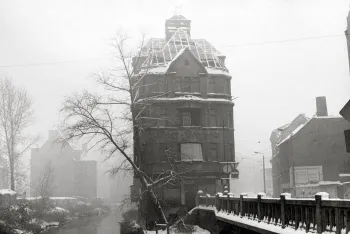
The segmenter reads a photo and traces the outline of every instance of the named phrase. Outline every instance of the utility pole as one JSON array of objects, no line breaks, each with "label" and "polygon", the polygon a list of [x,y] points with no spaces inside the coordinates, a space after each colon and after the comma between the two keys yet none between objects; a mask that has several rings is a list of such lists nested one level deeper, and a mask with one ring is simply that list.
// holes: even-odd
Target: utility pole
[{"label": "utility pole", "polygon": [[253,153],[260,154],[263,156],[263,178],[264,192],[266,195],[266,185],[265,170],[265,165],[264,154],[260,152],[255,152]]}]

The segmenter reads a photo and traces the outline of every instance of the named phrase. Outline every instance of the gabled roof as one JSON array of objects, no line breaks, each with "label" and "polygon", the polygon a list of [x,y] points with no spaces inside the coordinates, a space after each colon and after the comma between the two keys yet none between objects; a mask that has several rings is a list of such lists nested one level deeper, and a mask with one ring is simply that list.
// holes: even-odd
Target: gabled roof
[{"label": "gabled roof", "polygon": [[171,69],[172,65],[176,63],[176,61],[180,58],[185,54],[187,54],[193,58],[202,69],[204,73],[207,73],[207,71],[204,66],[191,51],[189,48],[190,47],[186,47],[182,49],[181,49],[173,59],[168,65],[167,68],[166,73]]}]

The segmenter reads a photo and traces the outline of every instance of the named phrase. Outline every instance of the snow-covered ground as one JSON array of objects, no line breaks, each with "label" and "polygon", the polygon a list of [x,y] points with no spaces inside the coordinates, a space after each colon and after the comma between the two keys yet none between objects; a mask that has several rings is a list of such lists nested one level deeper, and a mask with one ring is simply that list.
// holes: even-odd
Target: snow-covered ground
[{"label": "snow-covered ground", "polygon": [[[196,226],[192,226],[194,227],[193,233],[196,234],[209,234],[211,233],[207,230],[203,229],[198,226],[194,225]],[[169,230],[170,234],[178,234],[175,229],[170,228]],[[158,234],[167,234],[167,231],[165,230],[160,230],[159,229]],[[156,231],[145,231],[146,234],[156,234]]]}]

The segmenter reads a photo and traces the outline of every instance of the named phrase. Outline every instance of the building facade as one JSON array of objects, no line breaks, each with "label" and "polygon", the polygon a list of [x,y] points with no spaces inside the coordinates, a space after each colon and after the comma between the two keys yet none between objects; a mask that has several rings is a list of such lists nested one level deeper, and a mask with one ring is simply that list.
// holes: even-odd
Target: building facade
[{"label": "building facade", "polygon": [[51,130],[53,131],[49,131],[49,135],[48,139],[41,148],[35,148],[31,150],[31,158],[30,163],[31,167],[30,172],[30,196],[40,196],[40,187],[45,176],[50,176],[49,180],[53,182],[50,189],[52,196],[59,197],[81,196],[89,198],[93,198],[97,196],[97,182],[96,161],[85,161],[81,160],[82,151],[73,149],[69,144],[63,144],[58,141],[60,137],[59,132]]},{"label": "building facade", "polygon": [[[223,186],[229,180],[222,180],[222,178],[238,177],[235,160],[233,109],[234,104],[231,98],[231,77],[225,65],[225,57],[204,39],[192,39],[190,21],[181,15],[176,15],[167,20],[165,24],[165,38],[152,38],[143,49],[142,58],[135,58],[134,67],[137,72],[133,81],[138,84],[137,99],[138,112],[142,120],[143,131],[140,136],[143,147],[143,152],[141,157],[137,159],[140,166],[148,175],[154,177],[172,169],[184,175],[177,184],[165,186],[157,192],[159,197],[171,207],[184,207],[190,210],[195,204],[195,197],[198,190],[213,194],[218,191],[222,192]],[[134,188],[137,187],[137,178],[134,182]]]},{"label": "building facade", "polygon": [[342,176],[350,173],[350,154],[346,152],[344,137],[344,130],[350,129],[350,123],[341,117],[336,117],[328,116],[325,96],[317,99],[317,114],[306,122],[298,127],[276,145],[276,152],[271,160],[273,173],[274,189],[274,196],[278,196],[283,192],[290,192],[295,195],[296,188],[306,184],[330,181],[340,181]]}]

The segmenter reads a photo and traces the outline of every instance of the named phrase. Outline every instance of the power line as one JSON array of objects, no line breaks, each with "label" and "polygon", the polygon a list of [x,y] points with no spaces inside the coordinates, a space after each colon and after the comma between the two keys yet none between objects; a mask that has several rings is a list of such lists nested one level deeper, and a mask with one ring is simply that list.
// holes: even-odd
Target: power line
[{"label": "power line", "polygon": [[99,58],[82,59],[80,60],[66,60],[62,61],[44,62],[34,63],[20,64],[4,65],[0,65],[0,68],[4,68],[19,67],[39,66],[52,65],[64,64],[69,63],[75,63],[87,61],[94,61],[99,60],[110,59],[114,57],[101,57]]},{"label": "power line", "polygon": [[[74,63],[88,61],[110,59],[114,57],[98,57],[96,58],[85,59],[77,60],[66,60],[50,62],[29,63],[25,64],[18,64],[4,65],[0,65],[0,68],[22,67],[36,66],[55,65],[69,63]],[[329,35],[313,37],[309,37],[290,39],[271,41],[259,42],[255,43],[239,44],[225,47],[229,48],[259,45],[270,44],[299,41],[306,40],[310,40],[335,37],[341,36],[345,36],[342,34],[335,34],[333,35]]]},{"label": "power line", "polygon": [[306,37],[302,38],[288,39],[283,40],[269,41],[253,43],[243,44],[239,44],[230,46],[226,46],[229,48],[234,47],[239,47],[255,45],[273,44],[278,43],[290,42],[297,41],[310,40],[326,38],[336,37],[341,36],[345,36],[342,34],[336,34],[334,35],[329,35],[313,37]]}]

